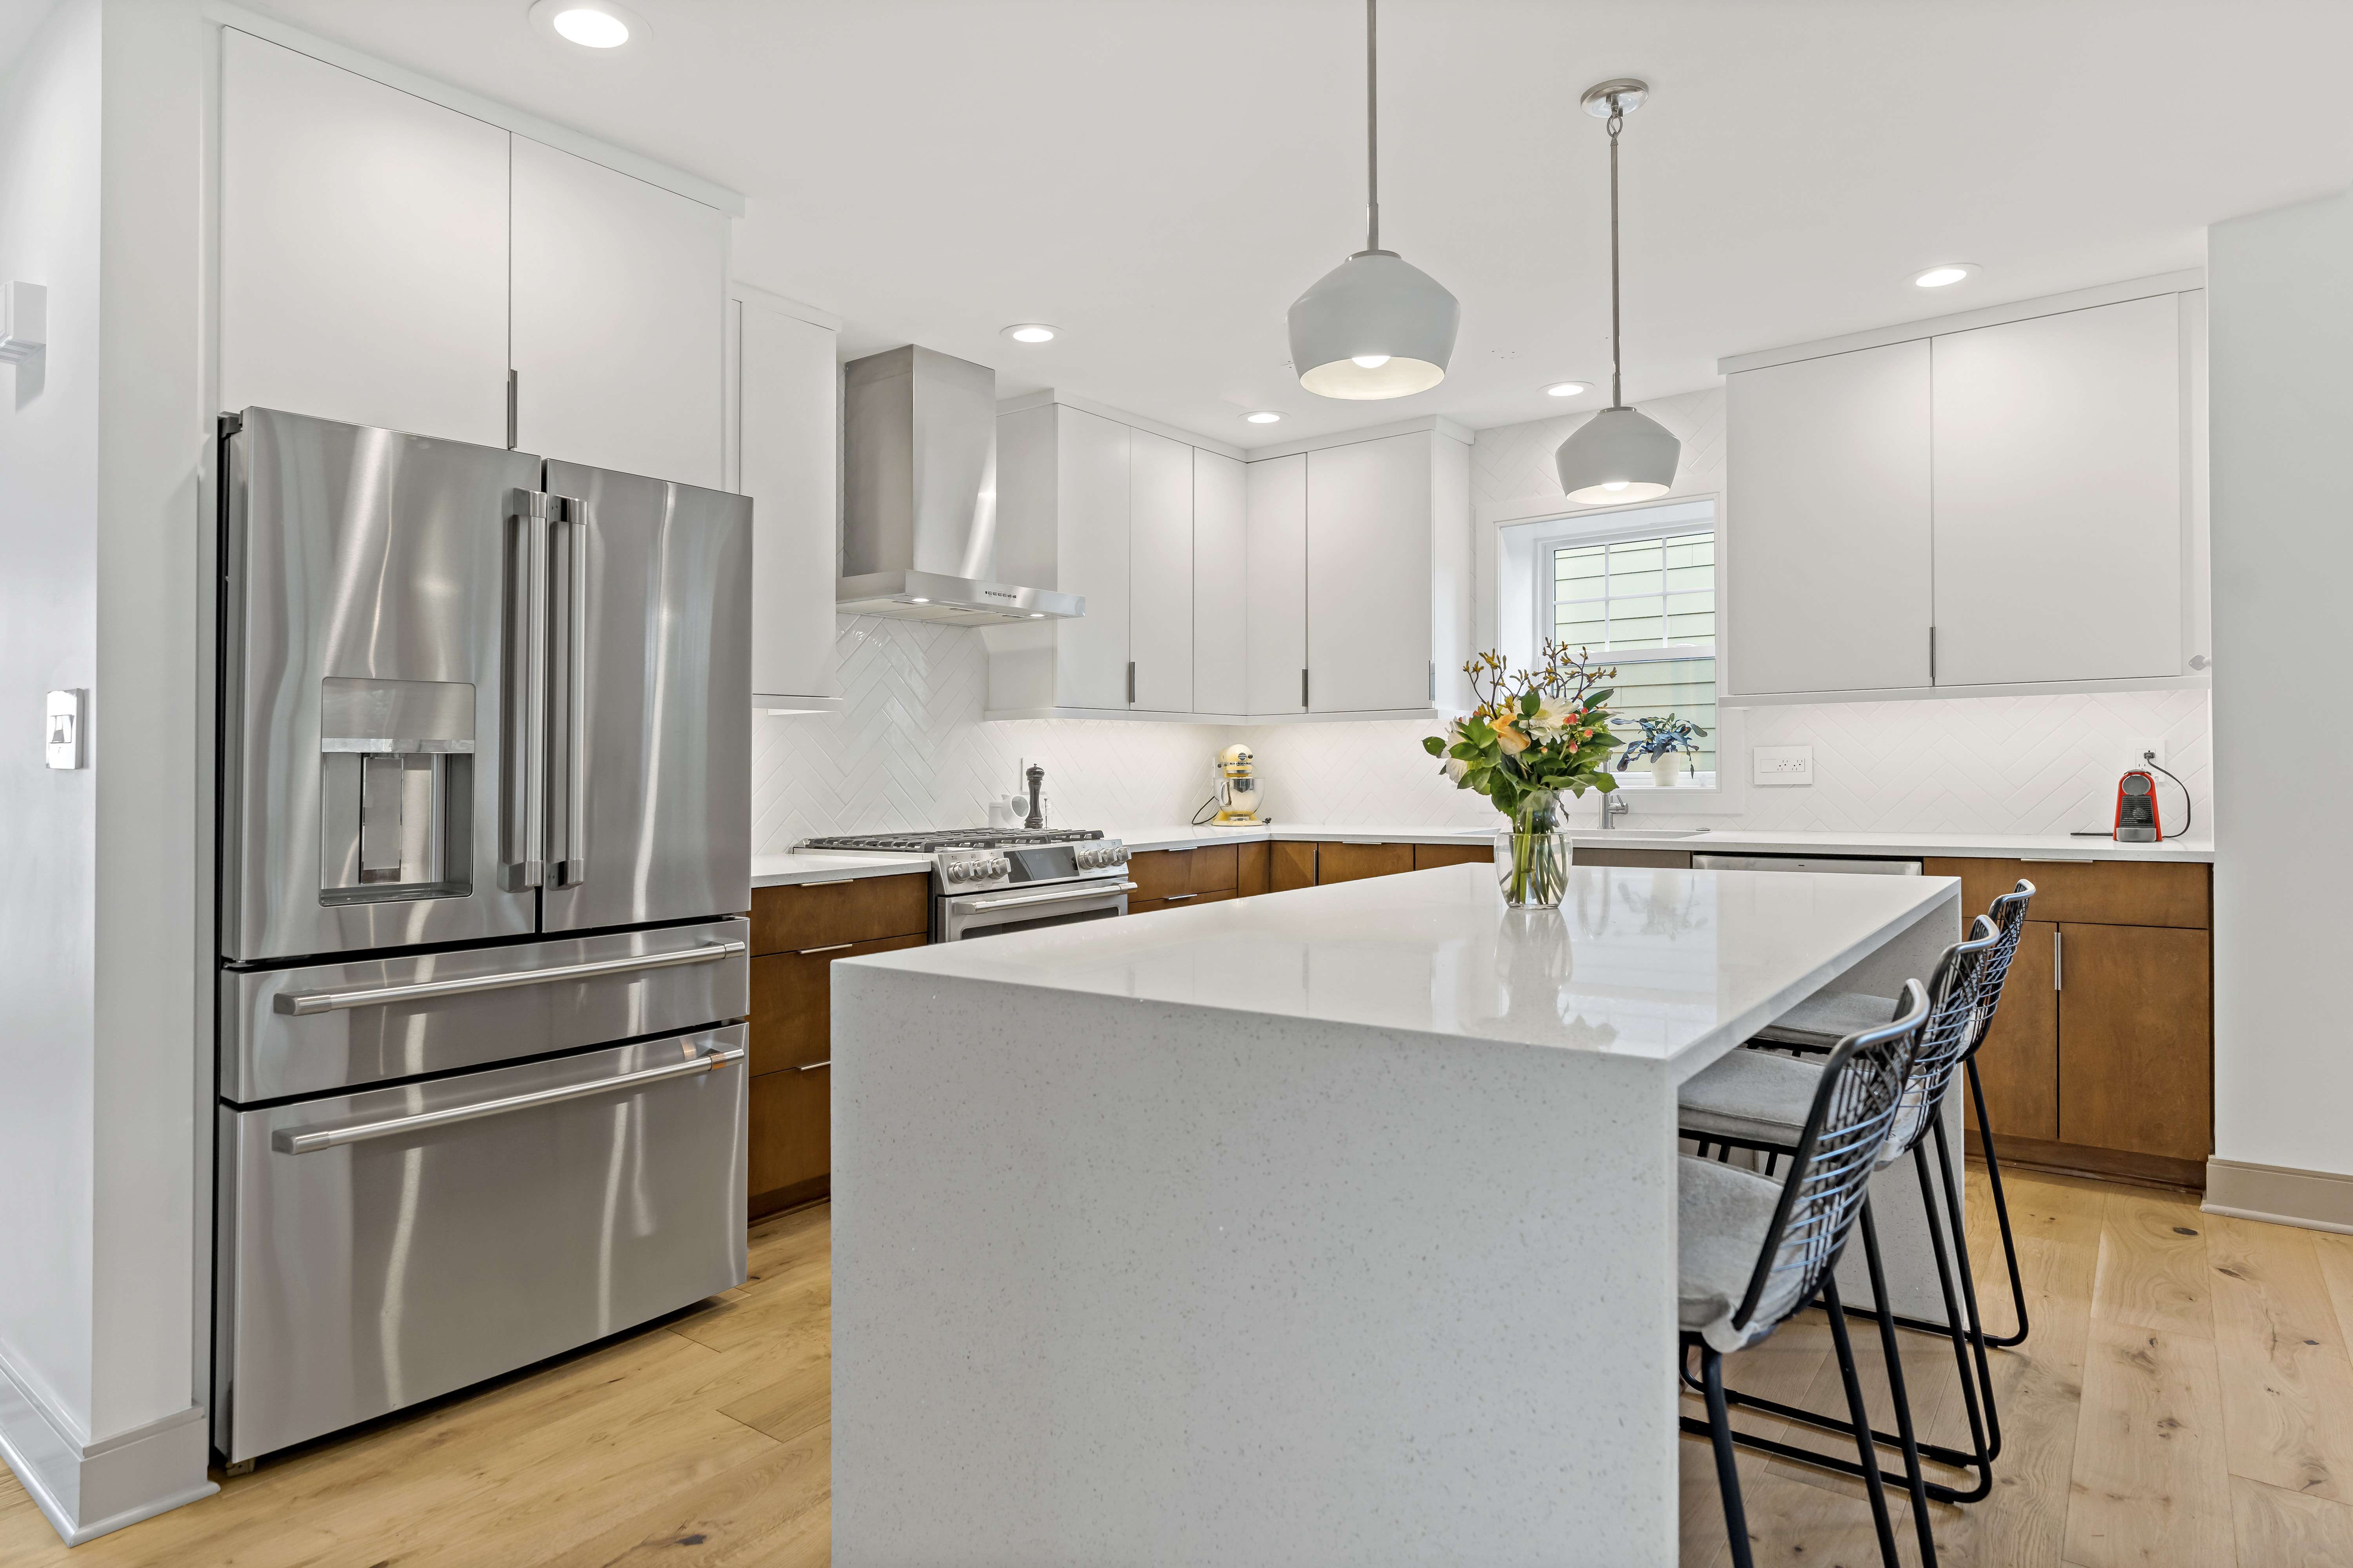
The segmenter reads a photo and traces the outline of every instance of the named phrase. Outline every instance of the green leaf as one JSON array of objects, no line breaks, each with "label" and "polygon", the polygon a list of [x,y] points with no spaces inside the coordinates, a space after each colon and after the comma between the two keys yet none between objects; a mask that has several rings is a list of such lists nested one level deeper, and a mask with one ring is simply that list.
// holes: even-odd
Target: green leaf
[{"label": "green leaf", "polygon": [[1432,736],[1424,738],[1422,742],[1427,752],[1433,756],[1441,756],[1447,753],[1447,742],[1440,737]]},{"label": "green leaf", "polygon": [[1540,695],[1533,689],[1523,695],[1519,704],[1520,712],[1524,717],[1535,715],[1541,705]]},{"label": "green leaf", "polygon": [[1592,786],[1602,794],[1613,793],[1618,787],[1617,780],[1610,774],[1605,773],[1598,775]]}]

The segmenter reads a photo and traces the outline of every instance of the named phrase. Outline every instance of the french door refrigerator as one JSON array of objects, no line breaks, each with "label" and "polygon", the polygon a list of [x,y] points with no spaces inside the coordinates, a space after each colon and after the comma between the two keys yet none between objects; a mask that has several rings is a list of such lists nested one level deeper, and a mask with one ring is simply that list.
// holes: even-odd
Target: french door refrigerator
[{"label": "french door refrigerator", "polygon": [[574,1348],[742,1283],[745,1273],[745,1016],[748,1012],[750,503],[744,498],[510,452],[252,408],[224,420],[220,606],[218,1103],[214,1445],[231,1466]]}]

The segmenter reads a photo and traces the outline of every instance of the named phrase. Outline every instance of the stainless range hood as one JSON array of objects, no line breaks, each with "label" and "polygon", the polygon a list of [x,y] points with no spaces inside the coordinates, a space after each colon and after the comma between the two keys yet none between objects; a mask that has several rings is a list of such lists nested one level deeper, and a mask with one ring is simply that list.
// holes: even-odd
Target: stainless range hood
[{"label": "stainless range hood", "polygon": [[852,362],[845,367],[846,456],[844,537],[836,608],[841,612],[972,625],[1018,624],[1084,616],[1085,599],[1051,589],[997,582],[997,465],[995,376],[990,369],[913,344]]}]

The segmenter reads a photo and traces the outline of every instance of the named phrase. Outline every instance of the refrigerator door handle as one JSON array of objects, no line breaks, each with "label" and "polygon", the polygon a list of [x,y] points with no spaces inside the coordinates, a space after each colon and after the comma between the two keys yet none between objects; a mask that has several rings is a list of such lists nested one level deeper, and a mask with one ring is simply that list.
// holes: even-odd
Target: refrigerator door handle
[{"label": "refrigerator door handle", "polygon": [[562,499],[539,491],[516,491],[511,512],[522,530],[518,556],[520,626],[507,646],[508,700],[518,717],[509,719],[519,742],[519,759],[511,752],[501,783],[504,809],[503,884],[512,889],[542,887],[545,881],[547,760],[548,588],[550,531],[563,507]]},{"label": "refrigerator door handle", "polygon": [[538,968],[340,991],[281,992],[272,1001],[273,1011],[282,1015],[301,1016],[466,994],[530,985],[716,962],[748,951],[742,941],[702,943],[691,948]]},{"label": "refrigerator door handle", "polygon": [[272,1148],[280,1153],[301,1154],[386,1137],[416,1132],[600,1095],[634,1089],[669,1079],[712,1072],[744,1058],[747,1051],[740,1047],[698,1055],[679,1062],[569,1086],[508,1096],[350,1126],[306,1131],[281,1128],[271,1135]]},{"label": "refrigerator door handle", "polygon": [[550,884],[560,889],[579,886],[588,879],[586,867],[586,688],[587,583],[590,531],[586,501],[577,498],[561,498],[568,534],[565,570],[567,595],[563,680],[565,704],[565,809],[562,855],[556,856]]}]

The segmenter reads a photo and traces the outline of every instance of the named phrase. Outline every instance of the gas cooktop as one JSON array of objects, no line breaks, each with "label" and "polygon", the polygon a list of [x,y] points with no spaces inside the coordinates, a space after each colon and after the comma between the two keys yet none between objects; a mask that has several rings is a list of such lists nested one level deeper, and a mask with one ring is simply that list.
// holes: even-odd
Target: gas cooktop
[{"label": "gas cooktop", "polygon": [[905,833],[815,837],[803,840],[798,847],[809,849],[932,853],[945,849],[1000,849],[1103,838],[1103,831],[1089,829],[993,829],[934,830]]}]

